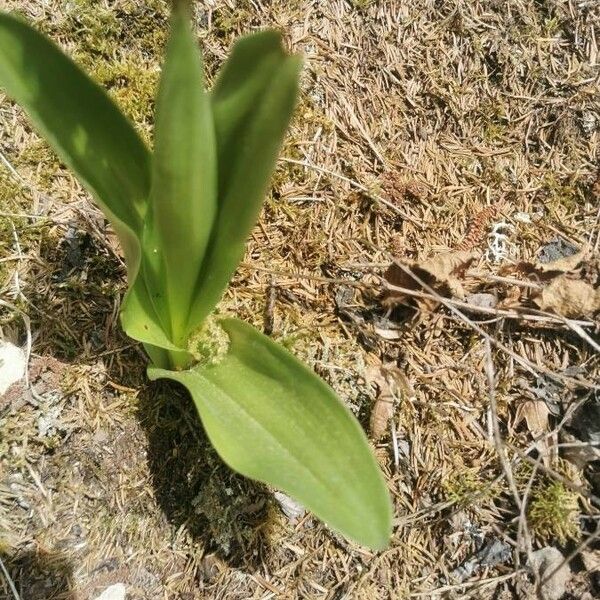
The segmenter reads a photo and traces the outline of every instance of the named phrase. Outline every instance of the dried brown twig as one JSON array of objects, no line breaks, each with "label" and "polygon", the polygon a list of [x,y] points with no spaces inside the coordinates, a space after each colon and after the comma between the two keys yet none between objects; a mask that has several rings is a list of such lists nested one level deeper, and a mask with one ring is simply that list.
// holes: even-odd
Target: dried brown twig
[{"label": "dried brown twig", "polygon": [[397,262],[399,268],[411,277],[431,295],[434,299],[442,304],[447,308],[461,320],[494,346],[508,355],[528,371],[537,376],[543,375],[556,382],[568,385],[583,385],[595,389],[600,389],[600,386],[591,382],[583,382],[561,374],[555,373],[548,369],[535,364],[516,353],[505,345],[494,338],[486,332],[476,323],[457,308],[454,303],[443,297],[424,281],[416,275],[407,267]]}]

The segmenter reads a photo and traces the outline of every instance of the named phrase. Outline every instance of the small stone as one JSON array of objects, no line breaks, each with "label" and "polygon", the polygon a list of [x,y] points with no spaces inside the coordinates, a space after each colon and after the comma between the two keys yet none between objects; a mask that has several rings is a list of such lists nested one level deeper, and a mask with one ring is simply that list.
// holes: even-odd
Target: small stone
[{"label": "small stone", "polygon": [[304,516],[306,511],[304,507],[282,492],[274,492],[274,496],[287,518],[293,523]]},{"label": "small stone", "polygon": [[26,367],[26,356],[24,351],[20,348],[9,342],[4,341],[0,341],[0,396],[4,395],[11,385],[19,381],[24,378]]},{"label": "small stone", "polygon": [[125,585],[121,583],[117,583],[106,588],[95,600],[125,600],[126,596],[126,590]]},{"label": "small stone", "polygon": [[529,566],[538,576],[541,582],[545,582],[538,591],[538,596],[543,600],[560,600],[565,593],[567,585],[571,578],[571,571],[567,562],[563,564],[564,558],[561,552],[557,549],[553,547],[546,547],[532,553]]},{"label": "small stone", "polygon": [[532,222],[531,216],[528,213],[524,212],[518,212],[513,215],[514,219],[519,222],[527,224],[531,224]]},{"label": "small stone", "polygon": [[474,293],[466,296],[466,302],[469,304],[479,308],[488,309],[492,309],[496,307],[498,301],[496,295],[489,293]]}]

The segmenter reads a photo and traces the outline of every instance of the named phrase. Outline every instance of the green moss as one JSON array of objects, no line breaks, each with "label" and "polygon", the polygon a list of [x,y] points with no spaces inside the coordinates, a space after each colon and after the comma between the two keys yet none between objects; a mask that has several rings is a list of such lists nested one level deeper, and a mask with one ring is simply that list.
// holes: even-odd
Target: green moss
[{"label": "green moss", "polygon": [[168,3],[164,0],[152,0],[142,3],[130,1],[121,2],[114,6],[106,5],[90,0],[76,0],[67,5],[61,18],[55,21],[44,19],[36,25],[54,39],[63,43],[74,60],[94,79],[109,91],[125,114],[142,127],[143,132],[148,138],[152,121],[155,91],[159,75],[159,65],[168,30]]},{"label": "green moss", "polygon": [[483,140],[486,142],[496,142],[502,140],[507,130],[507,126],[504,124],[496,122],[489,122],[485,127],[483,134]]},{"label": "green moss", "polygon": [[17,158],[16,165],[25,165],[35,167],[43,163],[46,168],[50,168],[55,172],[60,166],[60,162],[46,141],[42,139],[36,139],[24,147],[20,152]]},{"label": "green moss", "polygon": [[292,131],[297,128],[303,129],[308,126],[314,129],[320,128],[327,133],[332,132],[335,128],[334,122],[328,117],[320,106],[311,98],[307,94],[303,94],[298,105],[295,110],[291,124]]},{"label": "green moss", "polygon": [[363,10],[375,3],[375,0],[350,0],[350,2],[353,8],[357,10]]},{"label": "green moss", "polygon": [[51,187],[52,182],[59,173],[61,169],[61,162],[47,143],[41,139],[35,139],[22,148],[15,160],[14,165],[21,172],[26,173],[25,177],[37,188],[47,190]]},{"label": "green moss", "polygon": [[226,5],[218,6],[213,14],[213,27],[218,35],[228,37],[241,31],[252,19],[255,10],[250,0],[239,0],[233,8]]},{"label": "green moss", "polygon": [[555,210],[561,207],[569,211],[573,210],[582,204],[583,200],[581,191],[579,187],[574,181],[564,180],[560,180],[557,175],[551,172],[547,172],[543,177],[542,184],[547,200],[548,207]]},{"label": "green moss", "polygon": [[545,19],[543,25],[543,32],[546,37],[552,37],[558,33],[560,29],[561,25],[561,21],[556,17],[552,17],[554,18]]},{"label": "green moss", "polygon": [[114,57],[116,52],[121,52],[125,55],[136,51],[140,52],[147,58],[160,55],[166,38],[168,13],[168,3],[164,0],[148,0],[144,3],[129,1],[121,2],[114,6],[108,6],[93,0],[76,0],[66,5],[61,19],[56,21],[43,19],[37,25],[52,37],[73,44],[77,55],[109,58]]},{"label": "green moss", "polygon": [[442,481],[442,488],[447,500],[451,501],[460,506],[467,506],[475,501],[479,504],[485,499],[493,498],[498,492],[498,486],[491,483],[489,479],[483,477],[479,469],[461,467],[451,473]]},{"label": "green moss", "polygon": [[89,74],[111,94],[123,112],[137,124],[149,124],[152,120],[154,105],[154,99],[159,77],[159,69],[149,69],[147,65],[141,64],[134,59],[115,61],[98,61],[90,66]]},{"label": "green moss", "polygon": [[299,350],[304,349],[307,345],[309,346],[314,344],[314,340],[309,331],[298,330],[292,333],[283,335],[280,337],[276,337],[276,342],[282,346],[287,350],[294,353],[298,353]]},{"label": "green moss", "polygon": [[579,511],[578,506],[578,495],[564,486],[561,482],[543,480],[533,488],[529,506],[528,517],[529,526],[532,532],[544,540],[551,541],[557,540],[560,544],[564,544],[568,539],[576,539],[580,533],[578,522]]}]

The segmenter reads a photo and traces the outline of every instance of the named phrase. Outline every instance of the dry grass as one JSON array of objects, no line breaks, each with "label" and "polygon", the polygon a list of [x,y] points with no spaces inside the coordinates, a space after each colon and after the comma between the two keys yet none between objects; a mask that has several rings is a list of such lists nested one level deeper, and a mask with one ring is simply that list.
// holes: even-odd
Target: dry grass
[{"label": "dry grass", "polygon": [[[0,556],[26,599],[92,598],[111,582],[127,583],[130,598],[309,598],[508,597],[533,593],[521,571],[530,550],[556,543],[567,553],[594,531],[598,513],[586,472],[558,456],[557,448],[542,462],[530,430],[515,418],[520,405],[544,392],[560,412],[550,427],[562,428],[561,416],[587,399],[600,371],[593,348],[565,326],[499,318],[478,321],[478,328],[498,345],[487,348],[486,338],[458,314],[443,306],[433,312],[395,311],[398,342],[378,338],[373,325],[390,324],[379,302],[379,275],[394,258],[421,258],[469,245],[485,252],[488,231],[498,219],[513,223],[514,258],[532,260],[542,245],[555,237],[599,250],[600,204],[597,186],[600,130],[599,56],[600,10],[596,1],[568,3],[551,0],[385,1],[209,1],[198,7],[197,22],[210,78],[237,34],[266,25],[284,29],[289,47],[306,54],[302,99],[259,225],[250,240],[247,256],[220,307],[262,328],[265,321],[275,337],[312,365],[367,424],[375,392],[368,380],[368,366],[391,362],[401,368],[414,392],[400,397],[389,433],[375,447],[395,502],[396,524],[391,548],[376,555],[349,544],[309,517],[290,525],[267,489],[232,475],[210,449],[190,403],[175,387],[146,382],[142,352],[120,332],[116,315],[125,285],[122,260],[101,216],[78,185],[30,129],[24,114],[0,94],[0,294],[29,316],[34,337],[30,376],[35,398],[23,391],[0,401]],[[66,48],[110,89],[148,137],[152,126],[152,97],[164,35],[166,3],[123,0],[62,2],[3,0],[4,7],[20,9]],[[513,554],[503,565],[476,571],[464,588],[449,575],[475,550],[481,538],[507,540]],[[19,312],[1,308],[3,334],[25,335]],[[586,579],[573,583],[573,598],[592,590]],[[482,258],[476,268],[493,275],[496,268]],[[558,431],[547,431],[550,446],[558,440]],[[534,365],[534,374],[515,355]],[[0,594],[11,597],[4,581]]]}]

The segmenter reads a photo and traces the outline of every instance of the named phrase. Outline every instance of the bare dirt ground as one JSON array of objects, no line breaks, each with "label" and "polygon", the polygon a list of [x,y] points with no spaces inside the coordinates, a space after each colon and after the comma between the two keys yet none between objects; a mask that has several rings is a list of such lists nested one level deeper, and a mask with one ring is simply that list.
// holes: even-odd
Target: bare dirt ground
[{"label": "bare dirt ground", "polygon": [[[577,297],[563,315],[552,300],[534,301],[559,276],[561,300],[583,282],[597,293],[600,214],[598,149],[600,137],[600,6],[596,0],[207,1],[198,4],[196,26],[209,81],[238,34],[266,26],[283,29],[290,48],[306,55],[301,101],[268,198],[242,264],[220,307],[264,329],[314,367],[336,390],[370,432],[395,505],[395,527],[391,547],[377,555],[346,542],[307,514],[290,520],[271,491],[230,473],[209,446],[190,400],[175,386],[147,382],[143,351],[120,332],[117,309],[126,285],[120,252],[98,209],[30,127],[24,114],[0,93],[0,323],[3,338],[25,344],[27,329],[32,335],[29,380],[0,398],[0,557],[9,577],[0,573],[0,598],[11,598],[10,578],[23,600],[93,599],[112,583],[126,583],[129,599],[214,599],[593,598],[600,593],[598,444],[600,440],[598,331],[593,292]],[[150,141],[154,92],[166,30],[167,4],[159,0],[0,0],[0,8],[18,10],[55,40],[107,88]],[[550,277],[539,262],[588,249],[585,258]],[[400,265],[387,279],[406,290],[384,293],[383,273],[395,259]],[[527,566],[551,557],[549,546],[562,553],[536,570]],[[404,277],[409,266],[424,279],[425,286]],[[479,311],[464,312],[476,291]],[[563,559],[571,561],[544,585]],[[430,258],[437,277],[422,266]]]}]

